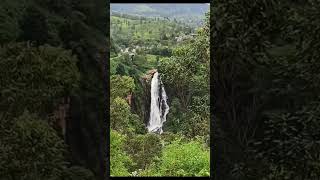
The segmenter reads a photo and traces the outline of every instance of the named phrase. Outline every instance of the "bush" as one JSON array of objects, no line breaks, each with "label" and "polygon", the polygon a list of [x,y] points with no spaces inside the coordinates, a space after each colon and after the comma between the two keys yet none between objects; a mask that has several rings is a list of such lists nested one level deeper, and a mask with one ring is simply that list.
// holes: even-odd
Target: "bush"
[{"label": "bush", "polygon": [[185,142],[188,140],[180,133],[164,132],[161,135],[161,139],[164,143],[166,146],[166,144],[170,144],[175,141],[177,140]]},{"label": "bush", "polygon": [[[18,19],[20,18],[19,15],[20,5],[7,1],[2,1],[2,3],[0,9],[0,44],[10,42],[16,40],[21,32],[20,28],[19,30],[19,26]],[[19,3],[22,4],[24,3]],[[18,5],[18,9],[17,7]]]},{"label": "bush", "polygon": [[311,102],[295,112],[291,113],[270,112],[266,113],[267,120],[263,138],[254,141],[254,154],[256,154],[256,158],[264,162],[268,163],[268,174],[275,174],[280,177],[285,177],[289,179],[304,179],[301,177],[308,177],[308,179],[313,179],[320,176],[320,160],[319,153],[320,143],[319,139],[320,117],[320,101]]},{"label": "bush", "polygon": [[145,134],[147,133],[147,129],[144,124],[140,118],[137,114],[130,114],[129,119],[130,126],[132,127],[134,133],[135,132],[137,134]]},{"label": "bush", "polygon": [[35,114],[31,114],[27,111],[17,118],[8,120],[7,120],[1,124],[0,129],[0,173],[0,177],[9,180],[19,179],[22,180],[58,178],[66,164],[64,159],[65,147],[64,141],[60,139],[55,130],[48,125],[46,121],[38,118]]},{"label": "bush", "polygon": [[130,108],[127,102],[123,99],[119,97],[117,97],[113,100],[112,100],[110,108],[110,123],[111,129],[119,131],[123,131],[129,128],[129,119],[131,115]]},{"label": "bush", "polygon": [[4,107],[3,111],[11,112],[20,115],[26,107],[30,112],[47,113],[52,111],[50,108],[54,102],[52,101],[69,93],[77,87],[79,77],[79,73],[76,64],[77,59],[73,56],[71,52],[63,49],[45,45],[36,48],[26,43],[13,43],[0,48],[0,75],[1,79],[0,84],[0,105]]},{"label": "bush", "polygon": [[160,170],[164,175],[171,176],[209,176],[210,163],[209,152],[208,150],[204,149],[202,143],[196,141],[192,141],[188,143],[183,144],[178,141],[176,141],[169,145],[168,145],[163,149],[161,161]]},{"label": "bush", "polygon": [[140,173],[141,176],[209,176],[210,168],[210,163],[209,150],[204,148],[202,144],[198,141],[192,141],[187,143],[183,143],[178,140],[164,147],[161,159],[159,163],[151,163],[146,170]]},{"label": "bush", "polygon": [[95,180],[94,174],[89,170],[82,167],[77,166],[73,166],[69,168],[67,168],[65,169],[62,175],[63,178],[61,179],[66,180]]},{"label": "bush", "polygon": [[152,162],[153,158],[157,157],[155,156],[160,156],[161,152],[161,145],[159,136],[156,134],[146,134],[144,135],[134,135],[126,141],[125,149],[127,153],[131,156],[134,161],[135,163],[136,161],[135,169],[144,169],[148,164]]},{"label": "bush", "polygon": [[134,79],[131,77],[127,76],[113,75],[110,79],[111,82],[109,83],[111,84],[110,89],[111,98],[113,99],[114,98],[119,97],[123,98],[135,89]]},{"label": "bush", "polygon": [[124,149],[124,145],[126,137],[126,136],[119,133],[113,130],[111,130],[110,135],[110,175],[113,176],[129,176],[130,174],[128,170],[133,164],[133,163],[130,157],[125,153]]}]

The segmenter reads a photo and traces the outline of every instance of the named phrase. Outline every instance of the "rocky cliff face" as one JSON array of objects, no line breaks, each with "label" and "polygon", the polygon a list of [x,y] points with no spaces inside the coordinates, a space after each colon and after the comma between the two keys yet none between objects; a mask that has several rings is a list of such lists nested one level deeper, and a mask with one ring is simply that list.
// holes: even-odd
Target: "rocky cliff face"
[{"label": "rocky cliff face", "polygon": [[142,87],[142,91],[137,94],[133,94],[132,96],[131,103],[132,101],[131,107],[133,111],[137,114],[139,114],[143,119],[146,126],[149,120],[150,109],[151,95],[150,97],[151,82],[153,75],[153,74],[158,71],[155,69],[151,69],[143,76],[139,78],[139,82],[141,87]]}]

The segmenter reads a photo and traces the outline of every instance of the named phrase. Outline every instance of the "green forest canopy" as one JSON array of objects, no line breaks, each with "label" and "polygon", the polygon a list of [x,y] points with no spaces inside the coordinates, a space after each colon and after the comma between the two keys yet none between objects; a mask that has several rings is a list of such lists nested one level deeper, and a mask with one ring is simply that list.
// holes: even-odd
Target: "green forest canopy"
[{"label": "green forest canopy", "polygon": [[291,179],[295,180],[310,179],[316,179],[320,177],[319,140],[319,79],[319,36],[317,32],[320,28],[319,17],[320,4],[317,0],[305,1],[266,1],[250,0],[245,2],[237,0],[231,2],[218,0],[213,3],[211,18],[212,24],[211,28],[212,38],[212,65],[213,103],[215,155],[213,159],[215,163],[215,179],[243,180],[252,179]]},{"label": "green forest canopy", "polygon": [[[0,179],[12,180],[16,179],[27,180],[33,179],[82,180],[105,179],[106,169],[106,157],[105,153],[107,129],[103,125],[104,121],[103,78],[102,70],[104,59],[97,57],[104,57],[100,49],[106,49],[106,26],[107,14],[105,10],[106,2],[102,0],[95,1],[85,0],[2,0],[0,8],[0,100]],[[70,99],[71,107],[68,111],[68,126],[61,127],[54,118],[54,113],[61,105],[61,99]],[[66,128],[66,133],[60,128]],[[94,138],[98,142],[92,143]]]}]

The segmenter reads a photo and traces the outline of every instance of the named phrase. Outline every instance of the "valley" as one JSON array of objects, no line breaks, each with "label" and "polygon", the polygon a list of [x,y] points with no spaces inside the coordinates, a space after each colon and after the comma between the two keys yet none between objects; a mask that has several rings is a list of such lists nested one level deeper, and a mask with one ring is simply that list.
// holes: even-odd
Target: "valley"
[{"label": "valley", "polygon": [[[209,176],[210,165],[209,160],[209,64],[209,22],[208,15],[204,10],[201,16],[189,15],[190,19],[197,17],[197,22],[203,22],[202,25],[191,24],[185,21],[178,20],[175,15],[181,14],[181,8],[176,6],[176,13],[172,9],[173,16],[169,17],[163,16],[162,10],[154,10],[152,5],[138,6],[131,5],[133,9],[138,8],[149,9],[150,14],[140,13],[124,14],[117,5],[117,12],[111,10],[111,30],[110,71],[111,77],[110,88],[111,92],[110,117],[111,135],[110,168],[111,176]],[[122,10],[129,7],[124,6]]]}]

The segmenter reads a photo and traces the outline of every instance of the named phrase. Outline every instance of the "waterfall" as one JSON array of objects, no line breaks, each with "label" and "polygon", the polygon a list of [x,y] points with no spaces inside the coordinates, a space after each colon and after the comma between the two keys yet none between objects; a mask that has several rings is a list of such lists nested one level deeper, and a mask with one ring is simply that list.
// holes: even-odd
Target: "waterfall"
[{"label": "waterfall", "polygon": [[162,128],[163,124],[166,120],[166,115],[167,115],[169,111],[169,107],[167,103],[168,98],[165,91],[164,86],[161,80],[158,72],[155,72],[152,79],[151,84],[151,96],[150,113],[149,122],[147,127],[149,132],[157,132],[161,134],[163,132]]}]

